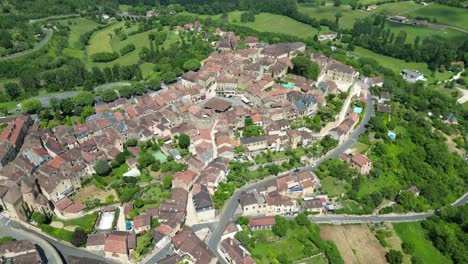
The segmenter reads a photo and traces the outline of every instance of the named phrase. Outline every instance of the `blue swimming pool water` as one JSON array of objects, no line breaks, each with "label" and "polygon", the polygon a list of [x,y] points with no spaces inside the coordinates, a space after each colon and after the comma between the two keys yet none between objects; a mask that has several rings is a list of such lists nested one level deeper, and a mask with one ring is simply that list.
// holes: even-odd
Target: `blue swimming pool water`
[{"label": "blue swimming pool water", "polygon": [[354,112],[358,114],[362,113],[363,109],[364,108],[359,107],[355,107],[354,110]]},{"label": "blue swimming pool water", "polygon": [[294,85],[290,83],[285,83],[287,84],[283,84],[284,87],[290,89],[294,87]]},{"label": "blue swimming pool water", "polygon": [[395,140],[396,138],[396,134],[393,132],[389,131],[387,135],[388,135],[390,139]]}]

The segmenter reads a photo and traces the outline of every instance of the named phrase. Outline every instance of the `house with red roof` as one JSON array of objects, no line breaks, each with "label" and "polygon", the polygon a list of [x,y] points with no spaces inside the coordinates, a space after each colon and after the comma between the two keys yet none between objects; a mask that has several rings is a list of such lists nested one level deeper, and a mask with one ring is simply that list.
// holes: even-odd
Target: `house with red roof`
[{"label": "house with red roof", "polygon": [[133,226],[136,233],[139,234],[145,232],[149,230],[151,226],[151,216],[147,215],[139,215],[135,217],[133,221]]},{"label": "house with red roof", "polygon": [[114,231],[109,234],[105,241],[104,248],[105,257],[109,257],[114,258],[123,259],[127,260],[129,256],[128,239],[128,233],[124,231]]}]

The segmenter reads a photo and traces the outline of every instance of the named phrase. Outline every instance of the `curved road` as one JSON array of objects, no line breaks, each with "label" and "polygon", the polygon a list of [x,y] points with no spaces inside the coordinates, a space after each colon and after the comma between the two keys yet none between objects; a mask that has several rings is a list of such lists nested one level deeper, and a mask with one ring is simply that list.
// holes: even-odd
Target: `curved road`
[{"label": "curved road", "polygon": [[[24,56],[32,53],[42,48],[49,40],[52,36],[53,34],[53,30],[51,29],[42,28],[43,31],[46,32],[46,35],[34,48],[26,50],[16,53],[0,57],[0,61],[4,61],[7,60]],[[27,23],[33,24],[38,22],[45,21],[53,19],[60,19],[74,17],[78,17],[81,15],[77,14],[68,14],[70,15],[65,15],[51,16],[43,18],[32,20],[31,20]]]},{"label": "curved road", "polygon": [[15,234],[11,236],[20,235],[24,235],[24,238],[17,236],[21,239],[26,239],[31,241],[40,246],[45,252],[47,257],[50,264],[59,264],[66,263],[66,259],[71,256],[75,256],[88,258],[100,261],[103,263],[112,263],[110,264],[117,263],[106,258],[102,255],[95,254],[78,248],[66,245],[58,241],[59,240],[52,239],[44,235],[26,227],[19,223],[15,221],[9,221],[6,217],[0,218],[0,235]]},{"label": "curved road", "polygon": [[16,53],[0,57],[0,61],[4,61],[7,60],[24,56],[32,53],[42,48],[49,40],[52,36],[53,34],[53,30],[44,28],[41,29],[45,32],[46,32],[46,35],[34,48],[23,51]]}]

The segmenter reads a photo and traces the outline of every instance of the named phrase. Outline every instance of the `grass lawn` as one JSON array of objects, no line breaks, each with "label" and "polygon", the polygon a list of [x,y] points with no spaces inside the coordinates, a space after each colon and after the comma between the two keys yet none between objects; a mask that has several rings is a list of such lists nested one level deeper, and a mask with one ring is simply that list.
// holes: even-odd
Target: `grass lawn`
[{"label": "grass lawn", "polygon": [[364,48],[356,46],[353,53],[359,56],[371,58],[377,60],[381,65],[385,67],[393,70],[398,73],[402,71],[403,69],[407,69],[418,70],[423,73],[430,83],[436,80],[444,80],[449,79],[452,74],[446,71],[445,73],[436,72],[434,77],[431,76],[431,72],[428,68],[426,63],[420,62],[406,62],[402,60],[393,58],[388,56],[378,54]]},{"label": "grass lawn", "polygon": [[400,185],[397,178],[393,175],[386,174],[382,174],[377,178],[370,178],[361,184],[358,194],[359,197],[362,197],[375,191],[380,191],[383,187],[390,186],[396,186],[400,187]]},{"label": "grass lawn", "polygon": [[321,184],[324,191],[331,197],[339,196],[340,195],[345,192],[350,188],[350,184],[344,181],[341,181],[329,176],[321,180]]},{"label": "grass lawn", "polygon": [[348,210],[350,212],[358,212],[363,209],[362,208],[358,203],[352,200],[346,200],[342,202],[343,208]]},{"label": "grass lawn", "polygon": [[248,27],[261,32],[268,32],[281,33],[295,36],[304,38],[308,37],[312,37],[317,34],[318,30],[308,25],[294,20],[288,17],[274,14],[266,13],[261,13],[255,16],[255,22],[251,22],[245,23],[240,22],[241,11],[229,12],[229,22],[238,25]]},{"label": "grass lawn", "polygon": [[412,242],[415,246],[415,250],[413,254],[415,256],[421,257],[423,259],[423,263],[441,264],[452,263],[450,259],[446,257],[435,248],[430,240],[426,238],[426,234],[424,229],[421,226],[419,222],[410,222],[408,223],[397,223],[393,224],[395,230],[397,234],[403,242]]},{"label": "grass lawn", "polygon": [[407,1],[403,2],[399,2],[383,4],[384,5],[379,5],[377,9],[376,9],[370,12],[374,13],[378,13],[386,15],[404,15],[404,14],[424,7],[423,5],[419,4],[410,1]]},{"label": "grass lawn", "polygon": [[65,228],[66,225],[67,226],[78,226],[82,227],[85,231],[86,233],[90,233],[92,229],[93,228],[98,216],[98,212],[94,212],[94,213],[86,215],[80,218],[69,220],[64,221],[59,219],[54,219],[54,221],[59,221],[63,223]]},{"label": "grass lawn", "polygon": [[294,230],[289,230],[287,234],[284,238],[278,240],[271,230],[254,231],[253,233],[257,240],[255,247],[251,252],[253,258],[259,263],[266,263],[268,256],[272,254],[278,256],[282,254],[287,254],[290,260],[300,260],[304,258],[302,251],[304,247],[303,243],[302,243],[295,238],[299,234],[304,232],[303,228],[298,228]]},{"label": "grass lawn", "polygon": [[406,14],[407,16],[416,17],[418,16],[423,17],[436,18],[438,23],[455,26],[464,29],[468,29],[468,10],[466,9],[437,4],[431,4],[418,9],[417,9]]},{"label": "grass lawn", "polygon": [[303,4],[298,7],[299,12],[309,15],[309,16],[318,19],[316,20],[325,19],[335,21],[335,14],[339,12],[343,15],[342,16],[339,21],[340,28],[347,29],[351,29],[353,26],[356,20],[365,18],[370,15],[366,13],[354,10],[353,10],[348,6],[342,6],[338,7],[332,6],[308,6]]},{"label": "grass lawn", "polygon": [[53,237],[69,242],[71,242],[73,232],[59,228],[57,228],[44,224],[43,223],[40,227],[42,231],[52,236]]}]

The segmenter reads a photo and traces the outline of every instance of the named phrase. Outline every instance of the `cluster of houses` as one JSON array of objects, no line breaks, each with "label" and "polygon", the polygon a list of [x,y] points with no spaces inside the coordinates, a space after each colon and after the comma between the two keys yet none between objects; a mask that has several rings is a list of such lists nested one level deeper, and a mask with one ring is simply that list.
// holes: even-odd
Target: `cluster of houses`
[{"label": "cluster of houses", "polygon": [[31,241],[25,240],[18,240],[16,241],[5,242],[0,244],[0,257],[1,255],[0,262],[3,263],[25,263],[38,264],[43,263],[43,259],[39,253],[36,247]]},{"label": "cluster of houses", "polygon": [[247,192],[242,192],[239,199],[239,203],[241,207],[243,215],[247,216],[270,215],[294,215],[302,211],[307,211],[317,213],[321,213],[332,207],[328,206],[328,200],[327,196],[315,194],[316,189],[321,186],[318,178],[312,173],[307,171],[303,171],[294,174],[290,174],[279,177],[269,183],[264,187]]},{"label": "cluster of houses", "polygon": [[[180,230],[181,224],[185,221],[187,204],[192,203],[199,221],[209,221],[215,218],[215,210],[211,197],[222,181],[226,181],[230,160],[234,158],[234,147],[244,146],[246,151],[255,154],[266,149],[277,150],[311,145],[313,139],[311,131],[304,129],[290,129],[290,123],[293,119],[315,115],[319,106],[327,106],[324,98],[327,94],[341,92],[341,83],[353,83],[357,73],[351,66],[344,65],[328,57],[307,52],[303,43],[280,43],[271,45],[259,42],[254,36],[242,40],[233,33],[216,29],[221,40],[216,44],[218,50],[201,62],[201,68],[196,72],[190,71],[181,76],[181,81],[161,91],[130,99],[119,99],[111,103],[96,105],[96,114],[87,118],[85,123],[68,127],[61,125],[49,130],[40,128],[37,121],[23,115],[0,119],[3,129],[0,138],[0,205],[7,209],[12,218],[25,219],[28,212],[37,211],[55,215],[77,214],[85,209],[84,205],[67,197],[80,190],[82,180],[94,173],[94,166],[98,160],[112,161],[123,151],[124,142],[130,139],[144,141],[155,138],[163,140],[162,152],[173,155],[176,160],[189,165],[189,170],[175,173],[173,180],[172,199],[134,219],[132,233],[125,230],[113,231],[89,235],[88,244],[90,250],[103,250],[107,256],[128,259],[136,245],[136,235],[154,231],[155,245],[160,248],[169,243],[182,255],[189,255],[200,263],[210,263],[214,258],[213,253],[187,228]],[[315,176],[305,173],[279,178],[277,187],[272,186],[258,194],[247,194],[246,201],[255,200],[262,208],[244,203],[245,209],[267,213],[291,213],[298,210],[298,205],[291,199],[299,192],[305,195],[312,193],[316,183]],[[295,80],[294,84],[276,81],[285,76],[292,66],[291,59],[301,53],[318,63],[321,69],[319,81],[308,80],[299,76],[290,76]],[[191,143],[189,150],[192,154],[186,157],[177,155],[172,139],[182,134],[189,135]],[[249,118],[266,132],[261,136],[239,138],[239,133],[247,126],[245,120]],[[151,218],[158,218],[162,224],[151,231]],[[244,103],[238,104],[224,97],[241,96]],[[201,30],[200,23],[186,25],[187,30]],[[128,163],[131,169],[136,169],[136,159],[129,159]],[[351,130],[356,121],[356,117],[350,116],[352,123],[347,124]],[[239,44],[248,45],[247,49],[235,50]],[[140,152],[136,148],[129,150],[136,155]],[[132,207],[129,203],[126,210],[126,216]]]}]

